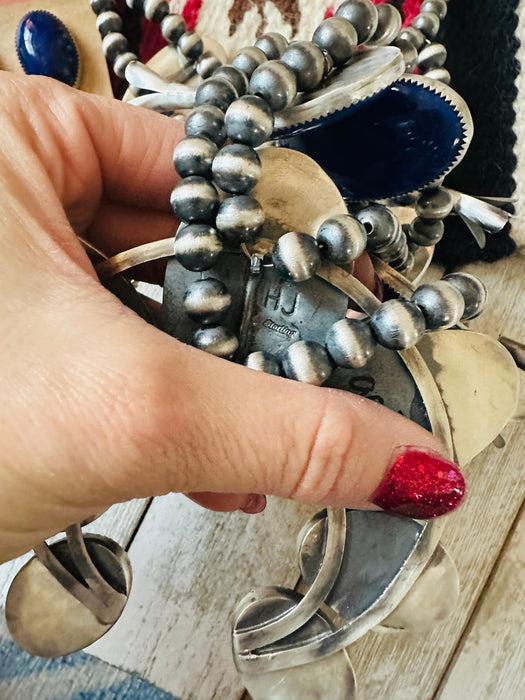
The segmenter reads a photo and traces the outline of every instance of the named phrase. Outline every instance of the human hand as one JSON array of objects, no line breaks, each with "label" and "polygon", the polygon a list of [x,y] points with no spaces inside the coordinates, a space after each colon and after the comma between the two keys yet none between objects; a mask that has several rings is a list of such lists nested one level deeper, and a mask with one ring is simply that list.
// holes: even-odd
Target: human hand
[{"label": "human hand", "polygon": [[463,479],[454,466],[431,455],[401,454],[408,445],[426,453],[443,451],[439,443],[419,426],[379,405],[349,393],[310,386],[252,371],[186,346],[144,322],[102,287],[76,235],[81,235],[109,255],[148,241],[175,235],[175,225],[168,198],[176,179],[171,152],[184,133],[180,122],[104,98],[86,95],[51,80],[0,73],[0,198],[2,250],[0,284],[2,303],[0,442],[0,561],[16,556],[44,538],[117,502],[174,491],[192,493],[200,503],[219,509],[257,510],[262,504],[253,494],[271,494],[303,501],[349,507],[382,507],[424,517],[440,514],[457,506],[463,495]]}]

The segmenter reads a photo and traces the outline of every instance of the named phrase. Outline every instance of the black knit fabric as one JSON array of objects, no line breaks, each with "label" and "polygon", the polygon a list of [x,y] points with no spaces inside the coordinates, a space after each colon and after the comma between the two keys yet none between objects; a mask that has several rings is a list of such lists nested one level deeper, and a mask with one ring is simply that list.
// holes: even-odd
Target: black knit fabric
[{"label": "black knit fabric", "polygon": [[[446,185],[469,194],[508,197],[513,194],[515,187],[513,176],[516,163],[513,148],[516,140],[513,130],[515,116],[513,105],[516,95],[515,83],[519,69],[516,54],[519,45],[516,37],[518,0],[452,0],[448,5],[448,14],[439,37],[445,44],[448,51],[447,68],[452,76],[452,86],[466,101],[473,116],[475,133],[473,141],[463,161],[445,180]],[[511,253],[515,247],[509,235],[510,226],[498,235],[488,235],[486,248],[480,249],[462,222],[456,217],[448,217],[444,240],[437,246],[436,257],[449,267],[479,259],[493,261]]]}]

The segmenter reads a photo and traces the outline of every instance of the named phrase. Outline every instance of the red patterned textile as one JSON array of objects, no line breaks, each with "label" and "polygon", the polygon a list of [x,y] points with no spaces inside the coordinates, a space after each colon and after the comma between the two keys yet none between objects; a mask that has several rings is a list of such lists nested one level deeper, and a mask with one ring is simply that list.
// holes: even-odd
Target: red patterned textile
[{"label": "red patterned textile", "polygon": [[[158,26],[144,19],[141,24],[142,32],[142,39],[140,47],[140,59],[145,62],[165,45]],[[203,0],[186,0],[182,10],[182,14],[190,30],[193,31],[198,23],[203,6]],[[403,12],[405,26],[410,24],[418,13],[423,0],[389,0]],[[275,3],[276,7],[282,9],[294,28],[298,23],[299,10],[297,3],[291,3],[287,0]],[[252,0],[236,0],[235,6],[239,9],[248,10],[253,3]],[[340,3],[336,2],[326,9],[325,17],[332,17]],[[380,4],[388,0],[372,0],[376,4]],[[291,14],[297,15],[292,18]]]}]

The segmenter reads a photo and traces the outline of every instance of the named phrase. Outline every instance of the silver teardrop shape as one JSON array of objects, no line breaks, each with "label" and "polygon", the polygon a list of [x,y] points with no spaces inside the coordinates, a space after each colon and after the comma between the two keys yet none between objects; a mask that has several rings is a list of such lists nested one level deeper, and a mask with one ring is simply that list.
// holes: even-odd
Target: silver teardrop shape
[{"label": "silver teardrop shape", "polygon": [[9,630],[16,642],[25,650],[34,655],[50,658],[63,656],[82,649],[100,638],[111,628],[123,611],[131,586],[131,567],[126,552],[114,541],[102,536],[88,535],[84,539],[91,560],[100,574],[114,591],[114,614],[111,622],[101,622],[87,605],[75,596],[75,584],[90,593],[75,566],[67,541],[63,539],[49,546],[50,556],[55,558],[57,570],[62,570],[64,582],[72,584],[68,589],[37,556],[33,557],[17,574],[10,587],[6,602],[6,619]]}]

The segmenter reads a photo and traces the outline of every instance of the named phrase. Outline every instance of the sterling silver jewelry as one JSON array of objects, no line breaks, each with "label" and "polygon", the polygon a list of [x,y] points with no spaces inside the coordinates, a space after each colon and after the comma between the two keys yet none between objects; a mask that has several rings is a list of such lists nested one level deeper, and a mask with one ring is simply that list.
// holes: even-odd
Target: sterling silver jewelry
[{"label": "sterling silver jewelry", "polygon": [[[182,341],[254,369],[309,383],[353,391],[397,410],[435,433],[453,458],[456,447],[447,411],[426,359],[433,340],[481,312],[487,293],[477,278],[459,272],[417,288],[396,270],[410,270],[413,252],[431,247],[442,235],[443,219],[454,212],[472,222],[476,232],[501,228],[508,219],[494,207],[442,187],[441,177],[463,156],[473,132],[467,108],[446,85],[443,51],[432,41],[447,10],[444,0],[426,0],[410,28],[402,29],[399,11],[387,4],[376,6],[369,0],[348,0],[315,30],[312,41],[291,42],[271,32],[237,54],[229,67],[204,52],[204,43],[163,0],[128,0],[128,6],[143,10],[147,18],[159,23],[165,38],[187,61],[175,82],[157,74],[130,53],[111,0],[91,0],[104,51],[120,78],[125,76],[136,91],[144,91],[133,103],[169,113],[190,109],[185,118],[186,137],[174,150],[174,165],[182,179],[173,190],[170,203],[181,224],[174,238],[146,244],[97,263],[96,270],[103,284],[144,262],[168,258],[164,291],[162,328]],[[455,567],[438,543],[441,525],[381,513],[328,509],[305,526],[299,543],[300,585],[295,592],[272,586],[249,594],[235,611],[232,635],[235,662],[254,699],[270,698],[276,679],[291,699],[300,673],[302,700],[323,695],[333,700],[354,697],[355,679],[345,647],[377,624],[400,626],[395,611],[428,567],[444,566],[450,582],[449,611],[455,603]],[[396,200],[354,203],[351,213],[327,216],[313,232],[288,231],[272,240],[262,236],[266,212],[253,193],[262,172],[263,145],[277,138],[294,138],[306,124],[309,129],[342,113],[353,116],[383,95],[398,78],[399,84],[435,97],[457,118],[462,142],[445,168],[423,182],[418,193],[403,192],[415,206],[416,220],[402,227],[392,207]],[[352,275],[353,263],[367,248],[374,257],[377,272],[401,294],[382,303]],[[85,602],[104,629],[115,621],[130,584],[125,574],[115,595],[104,588],[107,606]],[[37,558],[58,581],[61,570],[41,546]],[[22,626],[10,625],[19,643],[34,651]],[[195,90],[181,81],[195,70],[203,80]],[[319,663],[330,670],[319,689]],[[427,77],[401,76],[417,66]],[[349,299],[357,304],[361,314],[348,315]],[[93,572],[83,553],[77,567]],[[76,584],[70,578],[63,587],[75,596]],[[45,653],[48,636],[36,653]],[[378,559],[367,556],[372,545]],[[79,528],[73,534],[82,541]]]}]

